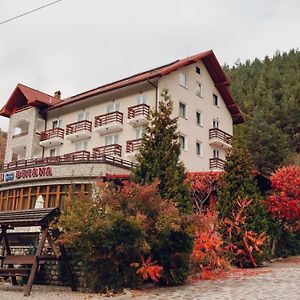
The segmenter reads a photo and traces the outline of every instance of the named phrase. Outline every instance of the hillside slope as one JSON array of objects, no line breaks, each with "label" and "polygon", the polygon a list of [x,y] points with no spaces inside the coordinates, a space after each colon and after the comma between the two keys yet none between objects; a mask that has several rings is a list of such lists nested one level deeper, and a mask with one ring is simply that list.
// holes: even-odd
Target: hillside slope
[{"label": "hillside slope", "polygon": [[251,154],[256,168],[261,171],[268,174],[275,170],[278,166],[291,163],[299,164],[300,148],[300,50],[291,50],[287,53],[276,52],[274,56],[270,58],[266,56],[264,60],[255,59],[254,61],[247,60],[245,63],[238,62],[232,67],[225,66],[224,69],[231,83],[231,88],[234,98],[243,112],[246,120],[246,124],[236,127],[236,143],[245,145]]}]

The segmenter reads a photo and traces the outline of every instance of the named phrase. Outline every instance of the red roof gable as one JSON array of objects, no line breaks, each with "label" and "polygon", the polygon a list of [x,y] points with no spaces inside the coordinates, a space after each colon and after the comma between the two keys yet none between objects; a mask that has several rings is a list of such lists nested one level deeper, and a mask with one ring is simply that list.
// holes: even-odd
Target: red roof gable
[{"label": "red roof gable", "polygon": [[216,87],[224,100],[226,105],[232,116],[234,125],[245,122],[242,115],[238,107],[235,103],[228,88],[229,84],[224,72],[212,50],[211,50],[180,60],[175,61],[169,64],[153,69],[131,76],[115,82],[104,85],[99,87],[79,94],[66,99],[60,103],[50,107],[49,110],[55,109],[90,97],[102,94],[121,88],[135,84],[144,81],[164,76],[173,72],[180,68],[196,62],[202,60],[215,84]]},{"label": "red roof gable", "polygon": [[61,100],[51,96],[47,94],[26,86],[22,84],[18,84],[13,92],[0,112],[0,116],[9,117],[19,108],[26,106],[31,106],[45,108],[52,106],[61,102]]}]

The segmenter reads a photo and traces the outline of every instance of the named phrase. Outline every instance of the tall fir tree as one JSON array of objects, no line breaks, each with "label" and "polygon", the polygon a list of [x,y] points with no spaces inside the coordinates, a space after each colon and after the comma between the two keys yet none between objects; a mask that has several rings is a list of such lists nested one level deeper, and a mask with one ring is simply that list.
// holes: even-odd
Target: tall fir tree
[{"label": "tall fir tree", "polygon": [[160,94],[162,98],[159,102],[159,106],[157,111],[151,111],[149,123],[146,128],[142,139],[142,143],[140,149],[137,159],[138,163],[136,168],[133,171],[133,180],[138,183],[143,185],[152,182],[158,178],[159,184],[158,189],[161,196],[167,199],[173,199],[177,204],[182,213],[192,213],[192,201],[186,180],[187,174],[184,166],[180,159],[180,151],[179,135],[177,131],[177,118],[172,118],[173,103],[167,89]]},{"label": "tall fir tree", "polygon": [[228,153],[224,167],[224,172],[221,176],[221,184],[218,193],[217,211],[218,210],[220,219],[224,219],[234,212],[237,212],[238,208],[236,202],[239,197],[244,198],[253,199],[252,204],[248,207],[246,212],[248,221],[247,222],[247,230],[252,230],[256,232],[260,232],[267,231],[267,225],[266,212],[263,199],[258,189],[257,185],[249,152],[244,147],[235,147]]}]

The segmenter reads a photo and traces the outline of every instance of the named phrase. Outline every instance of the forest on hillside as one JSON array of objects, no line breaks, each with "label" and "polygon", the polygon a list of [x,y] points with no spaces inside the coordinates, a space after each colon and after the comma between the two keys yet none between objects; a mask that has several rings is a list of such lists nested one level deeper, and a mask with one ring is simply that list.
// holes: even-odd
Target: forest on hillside
[{"label": "forest on hillside", "polygon": [[232,68],[225,64],[224,68],[225,72],[231,84],[231,90],[234,98],[242,111],[245,118],[245,124],[236,126],[235,131],[235,144],[243,145],[249,150],[256,168],[267,175],[282,165],[293,164],[299,165],[300,157],[300,51],[292,49],[288,52],[281,53],[278,51],[271,57],[266,56],[263,60],[255,59],[252,61],[248,60],[244,62],[238,60]]}]

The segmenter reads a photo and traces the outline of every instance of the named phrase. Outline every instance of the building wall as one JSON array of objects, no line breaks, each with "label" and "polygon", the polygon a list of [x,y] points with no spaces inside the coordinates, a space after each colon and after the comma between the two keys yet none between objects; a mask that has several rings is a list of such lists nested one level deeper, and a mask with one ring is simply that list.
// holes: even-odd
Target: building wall
[{"label": "building wall", "polygon": [[[105,135],[101,135],[93,130],[96,128],[94,126],[95,117],[107,113],[107,105],[112,103],[114,101],[120,105],[120,110],[123,114],[123,123],[122,130],[113,134],[119,134],[119,142],[122,146],[122,157],[125,158],[126,154],[126,141],[136,139],[136,132],[134,127],[128,123],[128,107],[137,105],[137,97],[140,93],[147,94],[148,104],[153,108],[155,104],[156,92],[155,88],[148,83],[145,83],[138,86],[127,88],[116,92],[98,96],[96,97],[81,101],[78,104],[66,106],[48,113],[47,129],[50,129],[54,120],[58,119],[62,120],[62,128],[65,129],[66,125],[77,122],[78,113],[83,110],[89,113],[89,119],[93,124],[91,137],[88,141],[87,151],[92,152],[92,148],[103,146],[105,145]],[[59,148],[59,154],[61,155],[75,151],[75,143],[65,139],[63,144]],[[45,156],[50,156],[50,148],[45,148]]]},{"label": "building wall", "polygon": [[[186,167],[190,171],[205,171],[209,170],[209,159],[213,157],[213,149],[219,149],[219,154],[221,159],[225,159],[225,155],[226,151],[222,148],[209,145],[209,131],[213,126],[213,119],[219,118],[219,128],[232,136],[233,130],[233,124],[231,115],[226,106],[207,70],[202,61],[196,64],[192,64],[174,72],[160,79],[159,84],[159,90],[168,89],[174,104],[173,116],[179,116],[179,103],[181,102],[187,105],[187,118],[178,117],[178,126],[179,132],[187,137],[187,150],[182,151],[181,157]],[[203,112],[203,127],[196,124],[196,111]],[[196,141],[203,142],[203,157],[196,154]],[[186,88],[179,84],[179,73],[186,75],[187,81]],[[201,83],[202,87],[202,97],[196,96],[196,91],[197,83]],[[213,105],[213,94],[218,95],[218,106]],[[201,73],[196,73],[196,66],[200,67]]]}]

